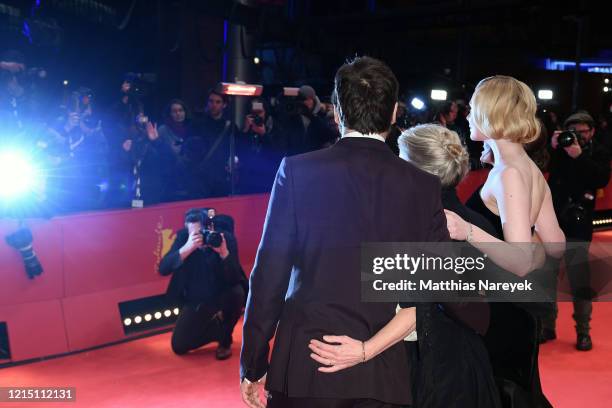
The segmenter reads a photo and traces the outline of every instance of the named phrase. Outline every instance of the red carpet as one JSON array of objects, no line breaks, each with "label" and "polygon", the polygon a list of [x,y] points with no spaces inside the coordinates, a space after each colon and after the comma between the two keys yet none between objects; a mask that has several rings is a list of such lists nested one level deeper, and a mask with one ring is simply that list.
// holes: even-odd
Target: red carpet
[{"label": "red carpet", "polygon": [[[238,392],[238,364],[239,340],[234,345],[234,357],[227,361],[219,362],[214,359],[214,344],[187,356],[177,357],[170,350],[170,333],[152,337],[76,355],[10,368],[0,369],[0,386],[76,387],[77,403],[0,403],[1,408],[12,406],[20,408],[41,406],[58,407],[181,407],[230,408],[242,406]],[[570,303],[560,304],[557,340],[542,346],[540,361],[542,380],[545,393],[556,408],[580,407],[599,408],[612,406],[612,303],[598,303],[594,305],[593,327],[594,349],[590,352],[579,352],[574,349],[575,336],[571,317],[572,309]],[[612,240],[612,233],[608,232],[597,237],[600,242]],[[234,334],[236,341],[241,337],[240,325]]]},{"label": "red carpet", "polygon": [[[0,407],[31,407],[39,406],[62,407],[181,407],[230,408],[242,406],[238,394],[238,363],[239,343],[234,344],[234,357],[227,361],[219,362],[214,359],[214,346],[206,347],[187,356],[179,357],[172,354],[169,347],[170,332],[168,333],[119,345],[48,361],[0,370],[0,386],[64,386],[77,387],[77,403],[22,403],[16,404],[0,403]],[[574,348],[575,339],[571,317],[571,303],[560,304],[558,328],[559,339],[542,347],[540,360],[544,390],[554,406],[559,408],[582,407],[597,408],[610,407],[612,403],[612,329],[609,323],[612,319],[612,303],[600,303],[595,305],[593,323],[594,350],[590,352],[577,352]],[[235,330],[234,339],[240,339],[240,330]]]}]

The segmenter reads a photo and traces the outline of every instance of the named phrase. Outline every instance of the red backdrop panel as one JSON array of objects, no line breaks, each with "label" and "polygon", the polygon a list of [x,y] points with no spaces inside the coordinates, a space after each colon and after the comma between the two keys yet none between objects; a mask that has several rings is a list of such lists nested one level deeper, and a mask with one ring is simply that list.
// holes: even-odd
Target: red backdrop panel
[{"label": "red backdrop panel", "polygon": [[25,360],[43,356],[65,353],[69,351],[65,333],[63,312],[60,300],[34,302],[12,306],[0,306],[0,321],[6,321],[8,330],[12,361]]},{"label": "red backdrop panel", "polygon": [[[191,207],[215,207],[217,211],[234,217],[241,262],[248,275],[252,266],[261,234],[269,195],[258,195],[193,201],[168,204],[137,210],[121,210],[60,217],[50,220],[27,221],[34,235],[34,248],[44,268],[43,274],[32,281],[27,278],[21,258],[17,251],[0,240],[0,255],[2,283],[0,287],[0,321],[7,321],[13,361],[73,351],[125,339],[118,309],[119,302],[157,295],[165,293],[168,279],[157,274],[157,264],[173,243],[177,229],[182,228],[184,213]],[[4,236],[18,228],[17,221],[1,220],[0,233]]]},{"label": "red backdrop panel", "polygon": [[166,281],[160,281],[122,287],[110,290],[101,291],[79,296],[64,298],[62,302],[64,310],[66,335],[68,342],[68,347],[71,351],[84,349],[117,341],[126,337],[124,334],[118,304],[122,302],[165,293],[166,287]]}]

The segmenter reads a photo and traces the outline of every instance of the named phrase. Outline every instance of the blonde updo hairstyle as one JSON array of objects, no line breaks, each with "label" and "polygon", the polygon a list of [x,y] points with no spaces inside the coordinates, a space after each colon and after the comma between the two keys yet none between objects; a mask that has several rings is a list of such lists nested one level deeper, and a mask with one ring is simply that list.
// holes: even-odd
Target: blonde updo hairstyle
[{"label": "blonde updo hairstyle", "polygon": [[512,77],[497,75],[482,80],[477,86],[470,102],[472,120],[474,124],[482,134],[491,139],[503,139],[518,143],[524,144],[534,141],[540,133],[540,125],[536,118],[537,103],[534,94],[526,84]]},{"label": "blonde updo hairstyle", "polygon": [[442,187],[455,187],[465,176],[469,170],[469,155],[463,146],[457,133],[439,125],[431,124],[425,124],[406,129],[397,140],[400,151],[400,157],[410,162],[420,169],[436,176],[441,180]]}]

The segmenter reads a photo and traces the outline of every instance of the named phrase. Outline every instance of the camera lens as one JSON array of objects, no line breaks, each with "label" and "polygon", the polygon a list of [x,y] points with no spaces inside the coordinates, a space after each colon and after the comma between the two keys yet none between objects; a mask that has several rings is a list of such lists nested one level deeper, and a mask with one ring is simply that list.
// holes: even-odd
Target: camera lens
[{"label": "camera lens", "polygon": [[558,142],[559,146],[563,147],[567,147],[573,144],[576,139],[574,132],[570,131],[564,131],[559,134],[558,138]]}]

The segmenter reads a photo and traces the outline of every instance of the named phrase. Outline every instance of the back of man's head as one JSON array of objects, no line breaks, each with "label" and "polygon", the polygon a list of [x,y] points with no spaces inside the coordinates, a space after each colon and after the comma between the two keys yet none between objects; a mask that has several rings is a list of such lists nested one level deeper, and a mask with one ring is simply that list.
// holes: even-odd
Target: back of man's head
[{"label": "back of man's head", "polygon": [[388,131],[391,125],[394,108],[398,98],[398,81],[389,67],[381,61],[370,57],[358,57],[342,65],[336,73],[333,97],[333,102],[338,112],[341,128],[350,129],[364,134],[373,133],[383,133]]}]

